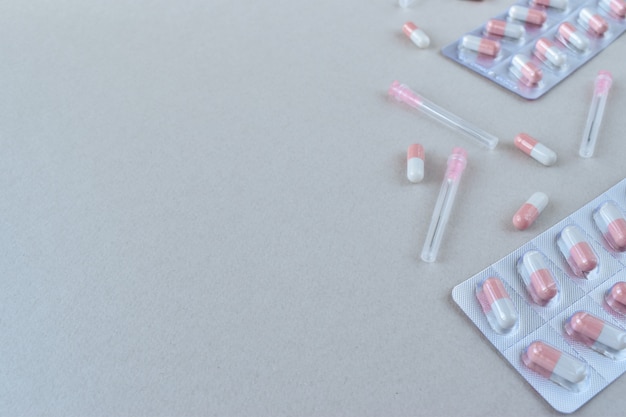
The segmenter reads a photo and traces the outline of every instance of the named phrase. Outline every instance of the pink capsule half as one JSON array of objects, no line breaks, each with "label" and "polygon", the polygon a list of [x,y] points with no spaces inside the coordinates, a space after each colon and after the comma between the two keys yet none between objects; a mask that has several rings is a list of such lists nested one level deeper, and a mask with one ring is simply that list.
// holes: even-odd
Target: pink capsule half
[{"label": "pink capsule half", "polygon": [[608,305],[615,311],[624,315],[626,315],[626,282],[620,281],[613,285],[607,292],[605,296],[605,300]]},{"label": "pink capsule half", "polygon": [[616,251],[626,251],[626,220],[618,207],[612,201],[607,201],[594,210],[593,217],[596,224],[600,230],[608,244]]},{"label": "pink capsule half", "polygon": [[598,260],[595,253],[580,230],[575,226],[570,225],[565,227],[558,236],[557,241],[560,250],[575,274],[579,276],[583,275],[595,269],[598,264]]}]

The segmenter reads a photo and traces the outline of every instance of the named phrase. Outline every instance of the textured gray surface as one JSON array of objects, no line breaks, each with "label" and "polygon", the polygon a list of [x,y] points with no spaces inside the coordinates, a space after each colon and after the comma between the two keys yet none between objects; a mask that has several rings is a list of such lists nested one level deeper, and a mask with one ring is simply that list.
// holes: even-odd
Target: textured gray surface
[{"label": "textured gray surface", "polygon": [[[451,300],[450,289],[538,234],[624,177],[625,37],[618,41],[539,101],[528,103],[440,56],[439,49],[512,4],[504,1],[418,0],[412,8],[401,11],[394,1],[180,1],[150,0],[85,2],[77,0],[5,1],[0,18],[1,135],[0,270],[0,416],[189,416],[296,415],[317,416],[494,415],[519,416],[556,414],[498,355]],[[467,146],[469,162],[437,264],[425,264],[418,259],[447,158],[452,146]],[[494,152],[484,150],[444,127],[385,98],[386,89],[394,78],[406,83],[432,100],[502,138]],[[602,68],[614,71],[615,81],[595,159],[581,160],[576,154],[596,72]],[[522,130],[538,137],[560,155],[556,166],[545,168],[513,149],[512,138]],[[544,190],[552,201],[535,225],[525,232],[514,231],[509,218],[532,192]],[[626,406],[623,377],[582,408],[577,415],[616,415]],[[406,146],[418,140],[426,146],[427,170],[424,182],[413,186],[404,178]],[[431,49],[418,50],[399,31],[405,20],[413,20],[431,35]]]}]

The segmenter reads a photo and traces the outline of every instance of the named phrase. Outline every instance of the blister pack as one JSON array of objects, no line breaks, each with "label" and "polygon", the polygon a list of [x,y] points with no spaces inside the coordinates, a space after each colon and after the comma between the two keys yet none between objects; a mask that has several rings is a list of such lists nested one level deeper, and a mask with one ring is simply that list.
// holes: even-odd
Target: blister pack
[{"label": "blister pack", "polygon": [[447,57],[527,99],[536,99],[540,97],[616,40],[626,29],[626,0],[523,0],[512,6],[505,12],[489,20],[479,27],[442,49],[442,53]]},{"label": "blister pack", "polygon": [[452,292],[453,299],[501,354],[551,406],[565,414],[575,411],[626,371],[626,178],[601,195],[532,240],[454,288]]}]

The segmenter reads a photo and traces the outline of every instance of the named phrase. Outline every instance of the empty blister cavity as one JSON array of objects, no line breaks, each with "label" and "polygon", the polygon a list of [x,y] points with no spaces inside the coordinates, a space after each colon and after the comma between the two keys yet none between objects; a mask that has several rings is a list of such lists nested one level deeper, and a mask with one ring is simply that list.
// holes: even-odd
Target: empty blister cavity
[{"label": "empty blister cavity", "polygon": [[621,281],[616,283],[606,292],[605,297],[605,301],[610,308],[614,311],[623,315],[626,315],[626,282]]},{"label": "empty blister cavity", "polygon": [[555,67],[560,68],[565,64],[567,59],[566,54],[561,51],[556,44],[549,40],[545,38],[541,38],[536,41],[534,51],[535,55],[543,61],[547,61]]},{"label": "empty blister cavity", "polygon": [[528,368],[534,371],[569,390],[577,392],[582,390],[588,373],[587,365],[583,362],[543,341],[533,341],[525,350],[522,355],[522,361]]},{"label": "empty blister cavity", "polygon": [[519,39],[523,37],[525,33],[525,30],[523,26],[519,24],[502,20],[496,19],[490,19],[485,26],[485,30],[488,34],[506,37],[513,39]]},{"label": "empty blister cavity", "polygon": [[497,56],[501,48],[500,42],[487,38],[470,35],[467,35],[462,38],[461,43],[461,47],[475,52],[494,57]]},{"label": "empty blister cavity", "polygon": [[612,13],[621,18],[624,18],[626,15],[626,1],[622,0],[599,0],[599,4],[601,8]]},{"label": "empty blister cavity", "polygon": [[548,196],[542,192],[534,192],[531,196],[517,211],[514,215],[512,221],[515,228],[519,230],[524,230],[531,226],[546,207],[549,201]]},{"label": "empty blister cavity", "polygon": [[591,8],[584,8],[580,11],[578,20],[582,26],[586,29],[591,31],[600,37],[602,35],[608,30],[609,26],[608,22],[595,10]]},{"label": "empty blister cavity", "polygon": [[518,320],[518,313],[505,288],[501,280],[496,277],[490,277],[478,284],[476,291],[477,298],[489,323],[493,330],[500,334],[505,334],[509,333],[517,326]]},{"label": "empty blister cavity", "polygon": [[596,224],[606,241],[612,249],[622,252],[626,250],[626,220],[621,211],[613,201],[607,201],[596,208],[593,213],[593,218]]},{"label": "empty blister cavity", "polygon": [[508,16],[512,19],[540,26],[544,24],[547,18],[547,16],[545,12],[541,10],[533,9],[521,6],[510,6],[508,13]]},{"label": "empty blister cavity", "polygon": [[525,284],[528,292],[535,303],[539,305],[544,306],[557,300],[559,292],[559,288],[556,280],[552,272],[549,268],[542,254],[537,251],[533,250],[525,253],[519,260],[517,264],[517,269]]},{"label": "empty blister cavity", "polygon": [[562,10],[566,9],[568,6],[568,0],[530,0],[530,4],[533,6],[538,6],[549,7]]},{"label": "empty blister cavity", "polygon": [[598,268],[599,264],[597,256],[582,232],[577,226],[571,225],[566,227],[557,235],[557,244],[562,254],[565,258],[573,273],[580,277],[587,277],[587,275]]},{"label": "empty blister cavity", "polygon": [[589,39],[582,31],[578,29],[572,24],[567,21],[559,26],[557,38],[567,46],[572,49],[578,52],[583,52],[587,50],[589,46]]},{"label": "empty blister cavity", "polygon": [[527,85],[536,85],[542,80],[543,76],[542,70],[528,57],[521,54],[516,54],[511,61],[510,71],[521,81]]},{"label": "empty blister cavity", "polygon": [[588,346],[594,350],[612,359],[623,359],[626,353],[626,332],[618,327],[608,323],[604,320],[585,311],[578,311],[571,316],[565,324],[565,330],[571,337]]}]

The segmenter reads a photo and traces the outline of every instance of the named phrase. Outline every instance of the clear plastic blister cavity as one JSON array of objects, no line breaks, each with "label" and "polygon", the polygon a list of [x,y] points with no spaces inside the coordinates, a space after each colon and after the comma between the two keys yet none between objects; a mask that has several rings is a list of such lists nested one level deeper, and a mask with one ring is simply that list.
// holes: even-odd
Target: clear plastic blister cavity
[{"label": "clear plastic blister cavity", "polygon": [[454,300],[499,352],[545,400],[560,412],[569,413],[575,411],[626,371],[626,178],[598,197],[511,253],[455,287],[452,294]]},{"label": "clear plastic blister cavity", "polygon": [[482,25],[442,49],[442,53],[447,57],[527,99],[536,100],[616,40],[626,29],[626,0],[521,0],[499,15],[489,19]]}]

